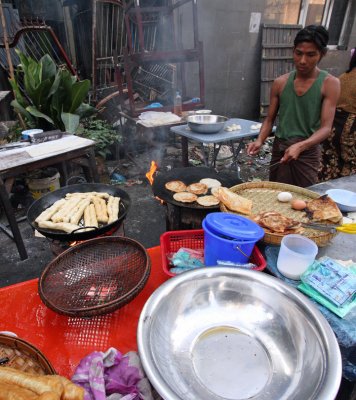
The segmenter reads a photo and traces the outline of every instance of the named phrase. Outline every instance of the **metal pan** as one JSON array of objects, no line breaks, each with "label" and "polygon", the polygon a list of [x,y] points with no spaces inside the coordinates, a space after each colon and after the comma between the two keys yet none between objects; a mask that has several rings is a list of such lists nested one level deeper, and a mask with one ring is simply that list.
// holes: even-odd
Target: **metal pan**
[{"label": "metal pan", "polygon": [[[96,183],[86,183],[67,186],[55,191],[48,193],[33,203],[30,207],[27,213],[27,219],[31,226],[45,236],[52,239],[63,241],[87,240],[103,234],[115,227],[119,227],[122,223],[127,214],[131,203],[129,195],[124,191],[113,186]],[[92,191],[99,192],[105,192],[113,196],[120,197],[120,203],[118,219],[112,223],[101,226],[94,230],[83,232],[80,231],[69,233],[40,228],[35,221],[35,220],[41,213],[55,202],[65,197],[66,193],[71,193],[78,192],[83,193]]]},{"label": "metal pan", "polygon": [[[206,207],[202,206],[195,202],[193,203],[184,203],[174,200],[173,195],[174,193],[165,188],[166,183],[173,180],[181,180],[187,185],[198,182],[203,178],[211,178],[219,180],[224,187],[231,187],[242,182],[237,177],[235,173],[217,173],[214,169],[205,167],[184,167],[173,169],[167,172],[158,173],[153,182],[152,189],[155,196],[166,202],[183,208],[200,209],[219,209],[219,205]],[[208,194],[210,194],[209,190]]]}]

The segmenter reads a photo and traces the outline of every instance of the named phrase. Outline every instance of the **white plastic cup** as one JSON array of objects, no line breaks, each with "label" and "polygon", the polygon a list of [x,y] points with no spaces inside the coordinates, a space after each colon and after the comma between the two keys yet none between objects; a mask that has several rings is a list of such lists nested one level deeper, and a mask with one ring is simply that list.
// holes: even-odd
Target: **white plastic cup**
[{"label": "white plastic cup", "polygon": [[295,234],[291,234],[283,237],[277,261],[277,268],[281,274],[290,279],[299,280],[301,275],[305,272],[308,267],[313,263],[318,252],[318,247],[313,241],[301,235]]}]

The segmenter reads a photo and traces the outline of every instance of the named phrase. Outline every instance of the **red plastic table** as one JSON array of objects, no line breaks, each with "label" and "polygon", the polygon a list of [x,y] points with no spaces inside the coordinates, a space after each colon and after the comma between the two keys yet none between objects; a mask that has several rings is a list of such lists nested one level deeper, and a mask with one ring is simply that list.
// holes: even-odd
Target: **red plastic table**
[{"label": "red plastic table", "polygon": [[26,340],[42,351],[52,364],[57,373],[70,378],[82,358],[93,351],[104,351],[113,346],[123,353],[137,350],[136,335],[138,320],[142,309],[146,301],[154,290],[169,278],[163,271],[161,265],[160,247],[147,249],[152,263],[150,276],[146,285],[140,294],[131,302],[115,312],[105,315],[86,319],[68,317],[57,314],[43,304],[38,293],[38,279],[28,281],[0,289],[0,302],[1,306],[0,319],[0,331],[11,331],[17,334],[19,338]]}]

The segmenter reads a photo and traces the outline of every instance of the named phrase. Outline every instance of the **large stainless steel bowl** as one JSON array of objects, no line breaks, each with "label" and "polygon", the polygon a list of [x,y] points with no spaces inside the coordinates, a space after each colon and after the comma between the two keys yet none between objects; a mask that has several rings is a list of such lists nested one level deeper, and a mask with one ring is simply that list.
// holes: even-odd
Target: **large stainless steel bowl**
[{"label": "large stainless steel bowl", "polygon": [[284,400],[333,400],[336,395],[341,381],[341,358],[338,344],[331,328],[317,308],[303,295],[280,280],[259,272],[223,267],[211,267],[184,273],[167,281],[154,292],[145,305],[140,317],[138,329],[138,349],[148,378],[164,400],[220,400],[225,399]]},{"label": "large stainless steel bowl", "polygon": [[190,129],[195,132],[202,133],[216,133],[220,131],[224,126],[228,118],[222,116],[216,115],[197,115],[187,116],[187,122]]}]

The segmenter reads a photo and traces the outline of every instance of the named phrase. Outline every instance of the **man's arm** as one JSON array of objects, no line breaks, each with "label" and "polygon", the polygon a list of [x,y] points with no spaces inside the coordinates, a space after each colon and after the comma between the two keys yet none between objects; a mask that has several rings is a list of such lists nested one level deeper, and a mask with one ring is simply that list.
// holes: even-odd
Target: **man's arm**
[{"label": "man's arm", "polygon": [[267,116],[263,122],[260,132],[257,139],[253,142],[249,143],[247,150],[247,155],[254,155],[258,153],[260,149],[264,142],[270,134],[272,130],[274,122],[278,112],[279,106],[279,95],[282,82],[281,81],[282,77],[278,77],[273,83],[271,88],[270,97],[270,102]]},{"label": "man's arm", "polygon": [[340,83],[338,78],[331,76],[329,76],[324,82],[322,93],[324,97],[323,99],[321,113],[321,123],[320,128],[316,131],[307,139],[294,144],[286,149],[285,153],[280,162],[288,162],[292,160],[296,160],[303,151],[324,141],[331,133],[334,119],[336,106],[340,93]]}]

